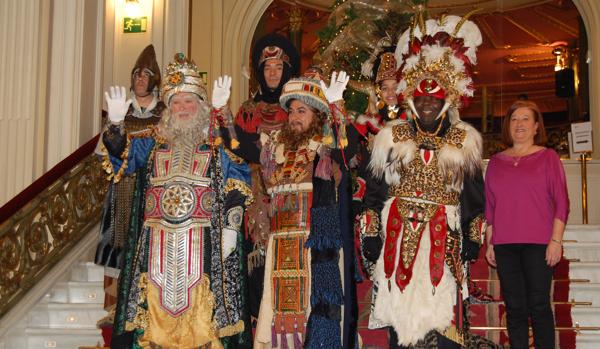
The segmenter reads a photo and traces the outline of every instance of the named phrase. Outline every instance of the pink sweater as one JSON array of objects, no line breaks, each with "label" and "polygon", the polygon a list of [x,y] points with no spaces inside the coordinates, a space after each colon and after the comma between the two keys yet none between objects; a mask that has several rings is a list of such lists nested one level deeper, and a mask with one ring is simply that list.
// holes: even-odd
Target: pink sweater
[{"label": "pink sweater", "polygon": [[492,244],[526,243],[547,244],[551,237],[554,218],[566,223],[569,212],[569,201],[564,171],[559,157],[554,150],[545,148],[534,153],[521,157],[515,167],[516,159],[501,153],[494,155],[489,162],[485,178],[486,207],[485,212],[488,224],[493,226]]}]

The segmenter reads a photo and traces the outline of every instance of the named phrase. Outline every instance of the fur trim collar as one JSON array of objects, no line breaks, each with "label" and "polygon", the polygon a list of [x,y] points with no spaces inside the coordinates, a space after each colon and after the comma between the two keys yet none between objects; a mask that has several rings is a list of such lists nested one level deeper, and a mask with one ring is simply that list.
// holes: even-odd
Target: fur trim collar
[{"label": "fur trim collar", "polygon": [[[369,168],[377,178],[384,178],[388,184],[392,185],[400,183],[401,168],[409,165],[414,159],[418,151],[418,145],[415,141],[414,131],[409,123],[387,124],[375,137]],[[481,169],[482,139],[478,131],[470,125],[462,121],[458,121],[450,127],[444,136],[446,140],[441,148],[437,150],[439,170],[444,174],[453,173],[455,189],[460,189],[465,176],[474,174]]]},{"label": "fur trim collar", "polygon": [[144,119],[149,118],[153,116],[155,116],[152,112],[157,105],[159,100],[158,99],[155,92],[154,94],[153,92],[153,98],[150,104],[142,111],[142,109],[137,100],[136,96],[132,92],[132,98],[131,96],[132,102],[133,112],[133,116],[137,118]]}]

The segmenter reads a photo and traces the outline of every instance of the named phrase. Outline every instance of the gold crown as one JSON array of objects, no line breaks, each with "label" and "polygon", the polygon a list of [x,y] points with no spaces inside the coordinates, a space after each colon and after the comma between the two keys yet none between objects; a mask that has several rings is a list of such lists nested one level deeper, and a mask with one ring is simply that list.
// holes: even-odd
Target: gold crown
[{"label": "gold crown", "polygon": [[380,82],[386,80],[396,80],[397,64],[396,60],[394,56],[394,53],[390,52],[386,52],[381,55],[380,60],[380,64],[377,71],[375,82]]},{"label": "gold crown", "polygon": [[476,11],[472,11],[462,17],[450,15],[425,21],[423,12],[417,13],[413,19],[413,24],[399,38],[395,54],[396,59],[400,66],[401,78],[398,85],[397,92],[401,92],[405,99],[411,99],[415,91],[423,80],[435,80],[445,92],[446,103],[458,107],[468,98],[473,96],[474,90],[472,72],[476,63],[476,49],[482,42],[481,34],[476,24],[467,18]]},{"label": "gold crown", "polygon": [[174,58],[174,62],[169,63],[165,72],[166,78],[162,81],[161,90],[161,94],[164,102],[168,105],[171,97],[177,93],[182,92],[186,92],[193,93],[199,96],[203,101],[207,101],[207,90],[201,76],[198,68],[194,62],[187,59],[183,53],[177,53]]}]

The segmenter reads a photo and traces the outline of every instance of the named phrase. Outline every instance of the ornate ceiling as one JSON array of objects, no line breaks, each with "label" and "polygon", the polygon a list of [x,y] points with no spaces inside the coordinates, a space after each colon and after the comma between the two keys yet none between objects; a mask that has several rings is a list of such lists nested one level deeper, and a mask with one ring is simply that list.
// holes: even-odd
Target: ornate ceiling
[{"label": "ornate ceiling", "polygon": [[[482,112],[481,94],[485,87],[494,115],[502,115],[508,105],[520,95],[526,95],[537,102],[545,112],[567,111],[567,99],[555,96],[554,66],[557,60],[552,51],[556,46],[567,46],[577,60],[579,41],[579,14],[571,0],[429,0],[428,7],[430,12],[462,15],[476,8],[481,9],[470,18],[478,24],[483,36],[483,42],[478,51],[478,63],[474,79],[477,89],[476,95],[470,106],[463,111],[463,116],[480,117]],[[267,30],[285,31],[288,20],[286,13],[293,7],[301,7],[304,13],[303,38],[303,68],[307,66],[314,52],[317,31],[326,24],[332,0],[275,0],[264,16],[270,16],[266,23]]]}]

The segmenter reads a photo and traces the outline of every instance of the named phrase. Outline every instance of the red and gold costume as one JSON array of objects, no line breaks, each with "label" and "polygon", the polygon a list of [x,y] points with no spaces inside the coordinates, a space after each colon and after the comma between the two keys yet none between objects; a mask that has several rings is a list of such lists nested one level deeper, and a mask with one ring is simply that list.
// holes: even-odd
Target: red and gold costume
[{"label": "red and gold costume", "polygon": [[[328,139],[320,134],[323,128],[328,129],[330,134],[334,118],[319,82],[320,76],[315,73],[302,78],[292,79],[284,86],[280,101],[282,108],[288,108],[287,103],[296,99],[314,110],[314,118],[321,118],[314,134],[300,141],[297,146],[291,147],[284,137],[285,130],[262,133],[256,142],[245,143],[246,136],[240,136],[241,146],[231,150],[251,162],[260,163],[260,172],[269,201],[267,206],[268,230],[266,249],[264,283],[255,337],[254,348],[339,348],[342,342],[342,306],[345,300],[342,277],[343,267],[341,220],[338,186],[340,182],[342,158],[335,139]],[[338,129],[345,127],[337,122]],[[341,121],[341,114],[334,117]]]},{"label": "red and gold costume", "polygon": [[[124,253],[124,264],[119,278],[118,297],[113,336],[113,347],[126,348],[156,347],[167,348],[196,348],[207,345],[213,348],[221,348],[223,337],[231,337],[225,342],[235,347],[251,346],[251,338],[242,338],[244,331],[250,331],[249,317],[245,308],[245,256],[241,247],[242,236],[241,229],[244,208],[251,201],[250,172],[245,163],[221,147],[209,143],[208,132],[184,138],[167,138],[172,113],[166,113],[163,121],[157,128],[137,134],[126,134],[120,124],[111,125],[103,135],[103,140],[109,154],[103,165],[115,183],[134,172],[138,174],[132,202],[132,220]],[[200,122],[209,123],[209,105],[205,102],[207,95],[198,67],[179,53],[166,70],[167,79],[162,83],[161,90],[165,102],[178,93],[195,94],[198,98],[198,112],[192,116]],[[232,233],[234,244],[231,250],[225,251],[225,233]]]},{"label": "red and gold costume", "polygon": [[[456,16],[448,16],[438,20],[419,21],[421,14],[416,15],[413,26],[400,37],[396,51],[401,77],[398,88],[407,104],[408,121],[404,123],[388,123],[375,137],[369,166],[374,178],[373,183],[368,183],[363,208],[361,238],[363,258],[374,282],[372,307],[369,322],[369,328],[393,327],[399,341],[393,344],[411,348],[416,347],[457,348],[465,345],[468,337],[464,320],[463,300],[468,297],[467,282],[469,261],[477,257],[485,225],[481,151],[482,141],[480,134],[470,125],[460,120],[458,110],[462,101],[473,95],[471,73],[476,48],[481,42],[481,35],[474,23]],[[439,101],[439,113],[423,121],[413,101],[418,97]]]},{"label": "red and gold costume", "polygon": [[[288,82],[290,78],[298,74],[299,64],[299,55],[296,49],[288,39],[280,35],[272,33],[264,36],[255,43],[252,53],[252,62],[254,77],[258,83],[258,91],[249,99],[244,102],[235,116],[234,123],[240,136],[251,135],[256,137],[260,134],[280,130],[287,121],[288,117],[287,112],[280,106],[279,99],[283,86]],[[270,225],[268,213],[270,198],[266,191],[266,187],[260,172],[260,165],[256,163],[249,163],[252,173],[252,191],[255,199],[246,212],[244,228],[247,240],[253,245],[253,249],[248,254],[249,296],[250,311],[253,316],[258,316],[263,286],[264,260]],[[274,89],[268,86],[265,77],[265,65],[272,60],[281,60],[282,66],[281,78],[278,85]],[[245,143],[249,141],[245,139],[240,142]]]}]

